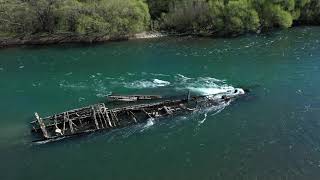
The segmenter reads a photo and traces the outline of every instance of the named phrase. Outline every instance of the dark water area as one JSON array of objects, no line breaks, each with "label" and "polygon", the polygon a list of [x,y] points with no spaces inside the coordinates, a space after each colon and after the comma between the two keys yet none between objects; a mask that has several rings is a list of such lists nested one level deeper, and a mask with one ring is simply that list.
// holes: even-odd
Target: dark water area
[{"label": "dark water area", "polygon": [[[301,27],[277,32],[267,35],[249,35],[231,39],[169,38],[123,42],[115,42],[90,46],[70,45],[0,49],[0,172],[0,180],[13,179],[138,179],[169,179],[266,180],[285,179],[283,180],[320,179],[320,27]],[[189,89],[193,93],[214,93],[232,87],[251,87],[251,92],[248,97],[241,99],[218,111],[205,111],[201,113],[166,119],[160,122],[150,122],[130,128],[52,143],[37,145],[30,143],[32,139],[29,124],[35,111],[44,116],[90,104],[104,101],[104,96],[113,93],[184,95]]]}]

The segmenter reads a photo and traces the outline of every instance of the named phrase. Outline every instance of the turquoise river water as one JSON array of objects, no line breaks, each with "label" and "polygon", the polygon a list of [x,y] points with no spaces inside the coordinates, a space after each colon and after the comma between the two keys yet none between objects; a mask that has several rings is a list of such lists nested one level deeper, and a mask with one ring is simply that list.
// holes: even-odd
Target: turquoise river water
[{"label": "turquoise river water", "polygon": [[[182,38],[167,38],[121,42],[114,42],[91,46],[73,45],[10,48],[0,50],[0,180],[31,179],[51,180],[64,179],[139,179],[228,180],[316,180],[320,178],[320,27],[302,27],[260,35],[248,35],[232,39]],[[215,93],[230,87],[247,87],[252,90],[249,95],[217,110],[205,110],[201,113],[166,119],[160,122],[150,122],[130,128],[51,143],[36,145],[31,143],[32,138],[28,121],[33,120],[34,111],[44,116],[70,109],[104,101],[104,96],[113,93],[121,93],[174,95],[184,95],[189,90],[195,94]]]}]

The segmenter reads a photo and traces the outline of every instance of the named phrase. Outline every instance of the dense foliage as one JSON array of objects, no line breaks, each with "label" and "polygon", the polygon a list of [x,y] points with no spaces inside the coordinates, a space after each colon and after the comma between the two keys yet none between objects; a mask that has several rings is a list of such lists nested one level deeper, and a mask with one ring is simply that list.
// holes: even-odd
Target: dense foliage
[{"label": "dense foliage", "polygon": [[[278,27],[283,28],[291,27],[294,23],[307,24],[320,24],[320,0],[168,0],[162,2],[166,4],[159,7],[167,7],[165,14],[153,13],[158,11],[156,10],[150,9],[151,14],[158,15],[154,18],[161,23],[160,28],[173,31],[190,31],[198,33],[201,32],[217,32],[221,34],[237,34],[247,32],[257,32],[264,30]],[[158,0],[148,0],[152,4],[160,1]]]},{"label": "dense foliage", "polygon": [[139,32],[144,30],[149,26],[150,17],[147,4],[140,0],[0,0],[0,24],[1,22],[0,30],[3,32],[21,33],[25,34],[42,33],[72,32],[76,33],[89,34],[95,33],[115,36]]},{"label": "dense foliage", "polygon": [[59,33],[64,32],[82,34],[98,34],[114,36],[128,35],[148,30],[160,30],[172,32],[189,33],[230,34],[239,34],[249,32],[256,32],[273,28],[288,28],[295,24],[309,24],[316,25],[320,24],[320,0],[0,0],[0,32],[9,34]]}]

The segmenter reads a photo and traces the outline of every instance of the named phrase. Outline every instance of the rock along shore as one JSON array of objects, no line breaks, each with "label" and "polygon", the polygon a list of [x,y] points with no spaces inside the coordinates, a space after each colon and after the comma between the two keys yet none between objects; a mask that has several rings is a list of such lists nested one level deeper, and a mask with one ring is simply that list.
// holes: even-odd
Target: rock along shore
[{"label": "rock along shore", "polygon": [[123,36],[113,37],[101,35],[80,35],[63,33],[59,34],[55,34],[35,35],[24,36],[4,37],[0,37],[0,48],[11,47],[23,45],[47,45],[54,44],[77,43],[81,43],[86,44],[99,43],[111,41],[117,41],[137,39],[144,39],[159,38],[164,36],[166,35],[156,32],[144,32],[136,34],[135,34],[131,36],[127,35]]}]

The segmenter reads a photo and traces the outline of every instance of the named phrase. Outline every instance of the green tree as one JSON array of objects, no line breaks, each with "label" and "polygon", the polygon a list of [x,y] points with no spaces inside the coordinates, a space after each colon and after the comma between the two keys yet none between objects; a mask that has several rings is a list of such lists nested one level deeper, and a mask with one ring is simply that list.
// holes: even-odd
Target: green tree
[{"label": "green tree", "polygon": [[19,0],[0,0],[0,31],[8,33],[17,34],[24,34],[31,33],[35,24],[36,15],[27,2],[23,2]]},{"label": "green tree", "polygon": [[57,25],[57,31],[68,32],[76,32],[82,16],[84,16],[85,13],[86,15],[86,8],[84,4],[84,3],[81,2],[76,0],[65,0],[67,1],[62,1],[58,6],[56,11],[58,24]]},{"label": "green tree", "polygon": [[261,23],[263,28],[268,28],[279,27],[286,28],[291,27],[291,26],[293,22],[293,18],[289,10],[292,8],[290,4],[291,3],[283,3],[287,1],[285,0],[254,0],[254,5],[257,10],[258,13],[261,20]]},{"label": "green tree", "polygon": [[207,2],[203,0],[185,0],[187,1],[182,1],[180,2],[176,1],[170,8],[169,12],[167,14],[163,14],[162,19],[163,23],[162,24],[162,28],[169,30],[173,30],[181,32],[205,32],[209,30],[211,26],[209,8]]},{"label": "green tree", "polygon": [[170,7],[174,6],[175,2],[181,1],[179,0],[147,0],[148,5],[150,10],[150,14],[152,19],[157,19],[161,18],[162,14],[164,13],[168,13],[170,9]]},{"label": "green tree", "polygon": [[308,0],[305,4],[305,5],[302,9],[300,21],[303,23],[308,24],[319,25],[320,23],[320,1],[318,0]]},{"label": "green tree", "polygon": [[35,24],[35,32],[46,32],[53,33],[56,28],[56,19],[58,18],[56,14],[57,7],[60,2],[59,0],[29,0],[27,1],[29,6],[28,8],[32,9],[32,10],[36,16],[35,20],[34,18]]},{"label": "green tree", "polygon": [[226,16],[226,21],[225,25],[227,32],[236,33],[242,33],[246,32],[255,31],[260,27],[260,20],[258,14],[254,8],[249,0],[238,0],[236,1],[229,1],[225,9],[227,15]]},{"label": "green tree", "polygon": [[215,29],[215,30],[220,32],[224,30],[225,26],[226,18],[226,8],[225,1],[223,0],[210,0],[209,3],[210,11],[210,15],[212,23]]}]

